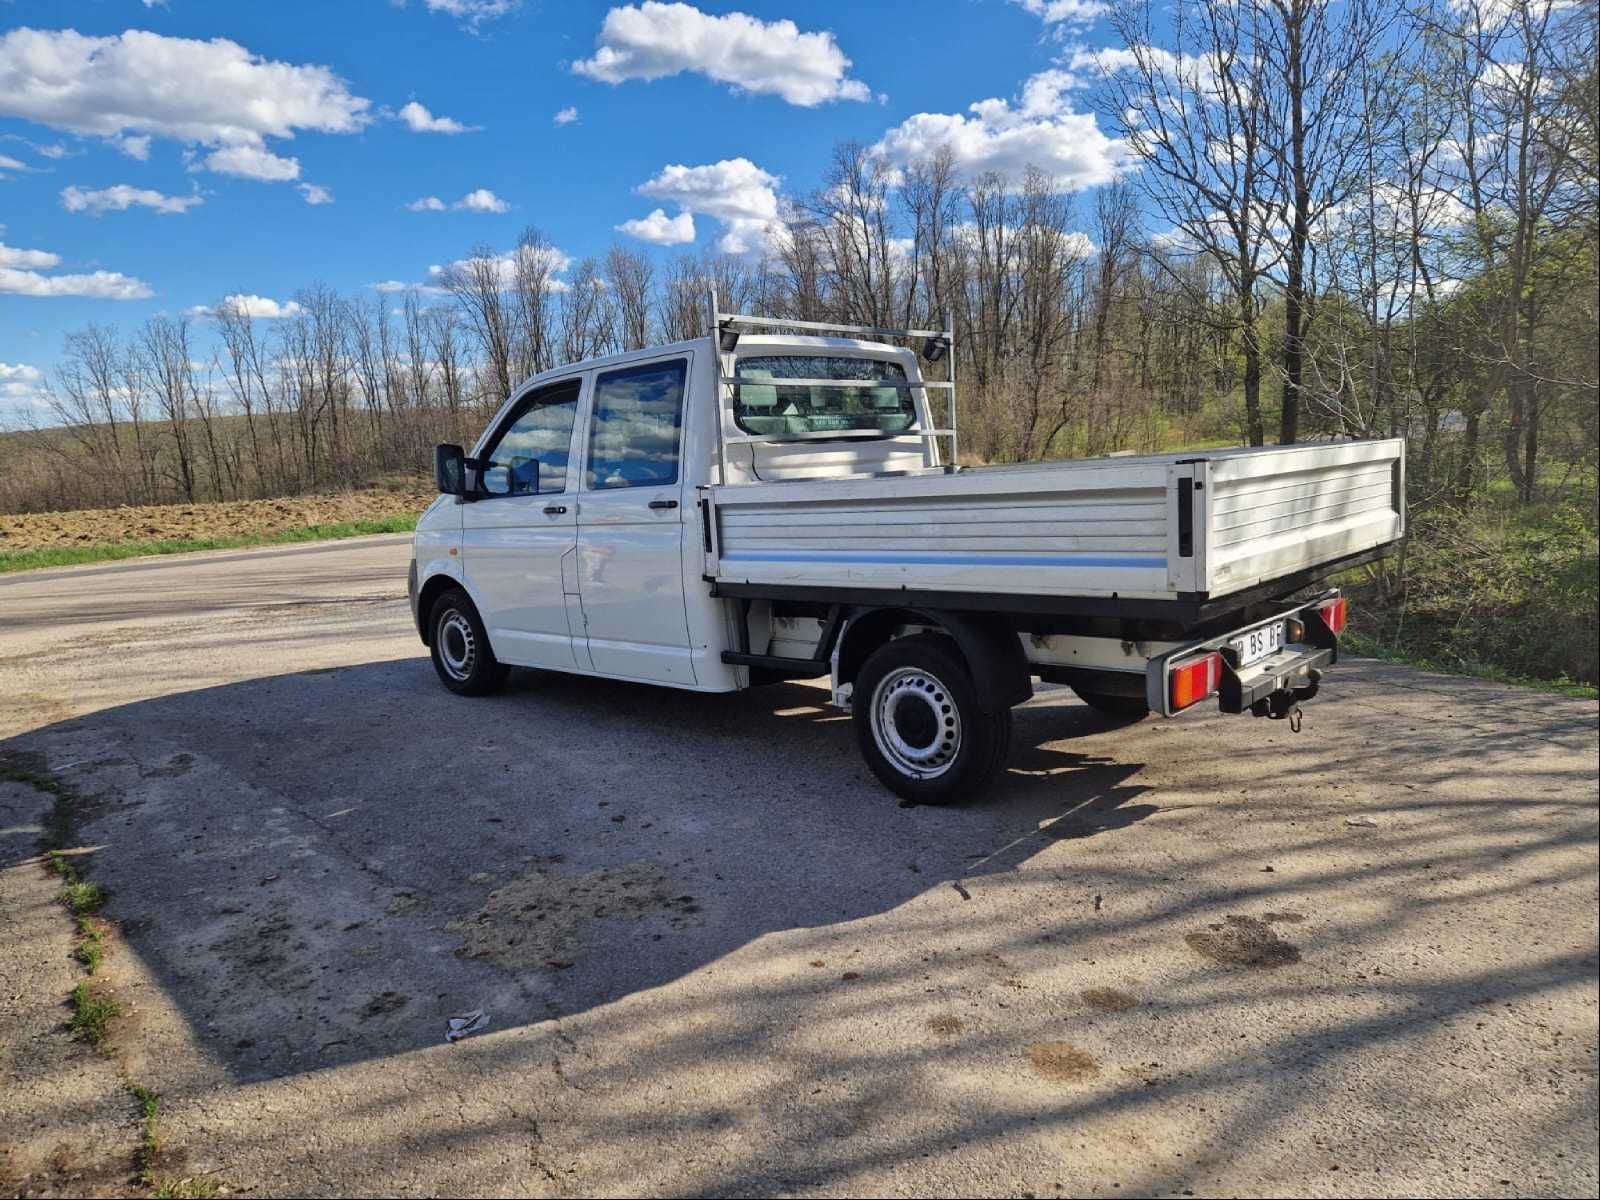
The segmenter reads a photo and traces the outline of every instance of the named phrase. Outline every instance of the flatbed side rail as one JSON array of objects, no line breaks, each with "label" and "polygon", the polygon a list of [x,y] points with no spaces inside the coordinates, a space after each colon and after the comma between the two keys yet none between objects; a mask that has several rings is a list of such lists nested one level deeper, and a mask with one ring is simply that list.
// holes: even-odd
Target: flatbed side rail
[{"label": "flatbed side rail", "polygon": [[709,290],[710,331],[714,341],[718,483],[728,483],[727,446],[738,444],[798,444],[821,441],[850,441],[887,436],[880,432],[854,433],[822,432],[744,436],[727,436],[723,414],[742,382],[726,377],[723,357],[735,350],[740,326],[771,329],[793,329],[861,337],[924,340],[923,357],[929,362],[948,356],[948,379],[940,381],[922,381],[782,379],[781,383],[790,386],[820,386],[850,388],[895,388],[908,391],[944,390],[947,402],[946,426],[888,434],[892,437],[917,437],[925,443],[928,466],[935,465],[934,448],[939,438],[948,439],[949,447],[944,470],[953,473],[959,469],[956,395],[957,359],[953,325],[948,322],[944,330],[904,329],[770,317],[720,311],[716,289]]}]

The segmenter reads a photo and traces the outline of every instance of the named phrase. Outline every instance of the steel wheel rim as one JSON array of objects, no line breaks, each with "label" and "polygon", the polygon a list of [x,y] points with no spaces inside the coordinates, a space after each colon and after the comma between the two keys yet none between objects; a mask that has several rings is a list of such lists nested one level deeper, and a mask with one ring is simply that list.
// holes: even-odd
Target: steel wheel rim
[{"label": "steel wheel rim", "polygon": [[897,771],[914,779],[936,778],[949,771],[960,751],[962,739],[961,716],[947,687],[933,674],[916,667],[902,667],[890,672],[878,684],[873,693],[870,714],[871,730],[878,749]]},{"label": "steel wheel rim", "polygon": [[452,679],[463,682],[470,678],[477,659],[476,639],[471,624],[460,610],[451,609],[442,616],[437,627],[435,640],[441,664]]}]

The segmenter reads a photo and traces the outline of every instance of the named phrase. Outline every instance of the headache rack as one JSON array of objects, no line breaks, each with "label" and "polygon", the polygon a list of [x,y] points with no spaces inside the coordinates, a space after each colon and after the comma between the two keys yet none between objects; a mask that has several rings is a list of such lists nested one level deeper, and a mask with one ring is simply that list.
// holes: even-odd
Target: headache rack
[{"label": "headache rack", "polygon": [[890,437],[919,437],[924,443],[929,466],[937,465],[935,443],[940,437],[949,439],[948,454],[943,463],[946,474],[958,471],[956,416],[956,353],[953,329],[948,323],[943,330],[905,329],[766,317],[720,311],[714,288],[708,297],[712,336],[717,340],[716,366],[718,457],[718,483],[727,484],[727,446],[749,444],[788,444],[829,441],[847,441],[887,436],[874,431],[820,431],[786,434],[727,435],[724,414],[732,409],[735,389],[742,385],[724,371],[724,356],[735,352],[742,326],[761,329],[791,330],[874,339],[897,338],[911,343],[921,339],[920,356],[927,363],[947,360],[947,379],[939,381],[921,380],[916,382],[879,379],[864,380],[787,378],[775,381],[779,386],[884,389],[912,391],[944,390],[947,400],[947,428],[911,429],[886,435]]}]

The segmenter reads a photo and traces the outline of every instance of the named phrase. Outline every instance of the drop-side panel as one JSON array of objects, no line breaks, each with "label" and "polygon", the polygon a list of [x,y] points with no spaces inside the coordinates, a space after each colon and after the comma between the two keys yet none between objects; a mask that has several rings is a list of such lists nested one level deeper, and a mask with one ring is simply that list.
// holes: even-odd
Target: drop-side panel
[{"label": "drop-side panel", "polygon": [[970,470],[956,476],[934,473],[904,476],[722,486],[712,489],[717,522],[716,576],[724,581],[826,587],[1163,598],[1170,596],[1167,460],[1126,461]]},{"label": "drop-side panel", "polygon": [[706,574],[724,583],[1037,596],[1117,597],[1164,600],[1203,594],[1219,597],[1387,544],[1403,534],[1403,441],[1393,440],[1316,446],[1248,448],[1192,454],[970,469],[953,476],[935,472],[714,486],[707,488]]},{"label": "drop-side panel", "polygon": [[1215,597],[1395,541],[1404,532],[1404,441],[1388,440],[1261,449],[1208,455],[1204,555],[1205,589]]}]

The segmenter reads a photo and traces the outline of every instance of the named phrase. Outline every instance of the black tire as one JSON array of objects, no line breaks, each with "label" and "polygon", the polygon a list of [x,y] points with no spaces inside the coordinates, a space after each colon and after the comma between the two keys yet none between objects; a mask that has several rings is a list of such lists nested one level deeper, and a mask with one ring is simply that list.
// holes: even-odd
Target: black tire
[{"label": "black tire", "polygon": [[1086,689],[1073,685],[1073,690],[1084,703],[1101,713],[1130,720],[1138,720],[1147,717],[1151,711],[1147,700],[1142,697],[1118,695]]},{"label": "black tire", "polygon": [[892,640],[875,651],[861,667],[853,687],[852,708],[860,751],[878,780],[901,797],[918,804],[945,804],[968,801],[982,794],[1006,765],[1011,739],[1011,708],[983,712],[971,673],[953,640],[928,633]]},{"label": "black tire", "polygon": [[465,696],[482,696],[493,692],[504,686],[510,669],[499,662],[493,654],[485,626],[467,594],[459,588],[453,588],[438,596],[429,615],[429,644],[433,665],[442,683],[451,691]]}]

